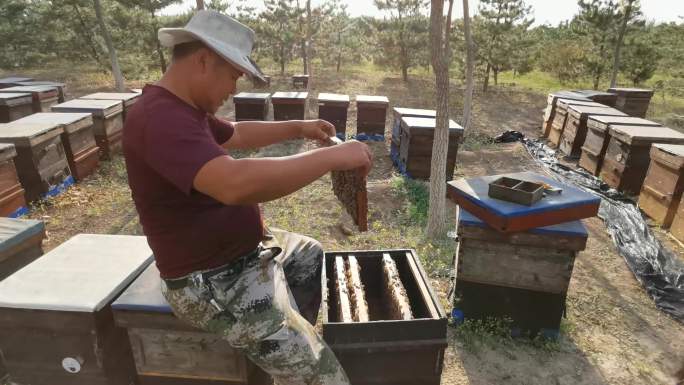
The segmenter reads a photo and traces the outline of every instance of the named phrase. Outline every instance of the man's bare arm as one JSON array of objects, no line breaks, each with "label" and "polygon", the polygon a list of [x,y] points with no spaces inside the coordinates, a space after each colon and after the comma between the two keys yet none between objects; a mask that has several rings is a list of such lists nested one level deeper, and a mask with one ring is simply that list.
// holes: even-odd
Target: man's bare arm
[{"label": "man's bare arm", "polygon": [[321,120],[293,120],[291,121],[249,121],[233,123],[235,130],[233,136],[226,142],[222,146],[227,149],[239,149],[258,148],[285,141],[290,139],[301,138],[316,139],[321,140],[326,137],[335,135],[334,125]]},{"label": "man's bare arm", "polygon": [[194,180],[194,188],[227,205],[260,203],[276,199],[292,193],[309,184],[331,170],[342,170],[362,167],[366,173],[371,169],[372,157],[368,147],[360,142],[351,141],[329,148],[318,149],[291,156],[276,158],[256,158],[234,159],[229,156],[220,156],[210,161],[201,168]]}]

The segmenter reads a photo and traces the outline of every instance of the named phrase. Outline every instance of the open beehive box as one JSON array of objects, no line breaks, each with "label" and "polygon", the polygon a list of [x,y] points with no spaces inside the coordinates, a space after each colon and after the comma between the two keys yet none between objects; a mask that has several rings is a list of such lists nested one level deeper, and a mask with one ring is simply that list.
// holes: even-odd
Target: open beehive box
[{"label": "open beehive box", "polygon": [[442,369],[444,350],[447,345],[446,334],[446,315],[428,282],[427,277],[414,251],[406,249],[393,250],[325,252],[322,279],[323,302],[322,306],[323,326],[323,337],[335,353],[354,385],[371,384],[439,384]]}]

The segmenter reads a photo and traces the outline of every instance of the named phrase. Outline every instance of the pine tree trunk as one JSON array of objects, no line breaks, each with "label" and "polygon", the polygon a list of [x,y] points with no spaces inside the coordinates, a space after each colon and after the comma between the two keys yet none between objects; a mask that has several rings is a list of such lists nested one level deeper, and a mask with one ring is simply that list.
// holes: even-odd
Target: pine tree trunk
[{"label": "pine tree trunk", "polygon": [[153,32],[153,38],[156,44],[156,50],[158,54],[159,61],[161,72],[165,74],[167,66],[164,55],[159,39],[157,38],[157,34],[158,26],[155,14],[154,15],[154,10],[151,10],[151,17],[153,21],[152,25],[153,27],[152,34]]},{"label": "pine tree trunk", "polygon": [[464,105],[462,126],[467,133],[471,123],[471,115],[474,86],[474,65],[475,49],[471,34],[469,13],[468,4],[468,0],[463,0],[464,33],[466,42],[466,89],[464,99]]},{"label": "pine tree trunk", "polygon": [[[446,169],[449,135],[448,129],[449,103],[449,78],[448,74],[449,52],[449,32],[450,19],[447,23],[447,27],[443,28],[444,17],[443,12],[444,0],[431,0],[430,28],[431,48],[431,58],[435,75],[437,96],[436,105],[436,126],[434,134],[431,163],[429,209],[426,231],[427,236],[431,238],[437,238],[446,234]],[[454,0],[450,0],[448,14],[450,15]]]},{"label": "pine tree trunk", "polygon": [[280,63],[281,75],[284,75],[285,69],[285,49],[283,44],[281,44],[280,49],[280,56],[279,61]]},{"label": "pine tree trunk", "polygon": [[196,0],[197,8],[197,10],[203,10],[205,9],[204,4],[204,0]]},{"label": "pine tree trunk", "polygon": [[[312,32],[311,27],[311,21],[312,17],[311,8],[311,0],[307,0],[306,5],[307,20],[306,29],[306,38],[304,51],[305,55],[305,74],[311,75],[311,43],[311,36]],[[308,84],[313,80],[310,77]]]},{"label": "pine tree trunk", "polygon": [[488,62],[487,64],[483,84],[483,92],[486,93],[488,89],[489,77],[491,69],[491,66]]},{"label": "pine tree trunk", "polygon": [[634,0],[628,0],[625,6],[625,10],[617,41],[615,46],[614,53],[614,60],[611,78],[610,87],[612,88],[616,86],[617,76],[619,70],[620,64],[620,59],[621,49],[623,42],[624,36],[626,32],[627,24],[632,12],[632,4]]},{"label": "pine tree trunk", "polygon": [[109,53],[113,75],[114,75],[115,84],[117,91],[121,92],[125,91],[123,76],[119,64],[117,54],[105,22],[100,0],[93,0],[96,16],[101,29]]},{"label": "pine tree trunk", "polygon": [[499,71],[497,67],[492,68],[493,72],[494,85],[498,85],[498,75]]}]

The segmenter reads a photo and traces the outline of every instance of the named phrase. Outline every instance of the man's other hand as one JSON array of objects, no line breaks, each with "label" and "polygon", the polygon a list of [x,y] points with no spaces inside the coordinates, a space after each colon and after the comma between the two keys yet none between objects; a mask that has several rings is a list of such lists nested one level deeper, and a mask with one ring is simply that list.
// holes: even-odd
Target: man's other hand
[{"label": "man's other hand", "polygon": [[364,171],[364,176],[368,174],[372,166],[373,157],[369,147],[365,144],[355,140],[350,140],[340,144],[329,148],[329,150],[333,152],[335,163],[333,170],[346,170],[360,168]]},{"label": "man's other hand", "polygon": [[327,138],[331,136],[335,136],[336,132],[335,128],[330,122],[320,119],[314,120],[307,120],[302,122],[302,128],[301,134],[304,138],[312,140],[316,140],[322,143],[327,140]]}]

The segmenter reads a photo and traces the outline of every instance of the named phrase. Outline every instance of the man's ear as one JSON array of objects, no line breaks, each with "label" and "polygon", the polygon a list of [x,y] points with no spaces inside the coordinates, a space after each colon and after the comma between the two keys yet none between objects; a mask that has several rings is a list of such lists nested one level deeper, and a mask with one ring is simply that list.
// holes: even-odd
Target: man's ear
[{"label": "man's ear", "polygon": [[203,49],[198,50],[196,57],[198,67],[201,74],[206,74],[212,64],[212,52],[205,48],[201,48]]}]

